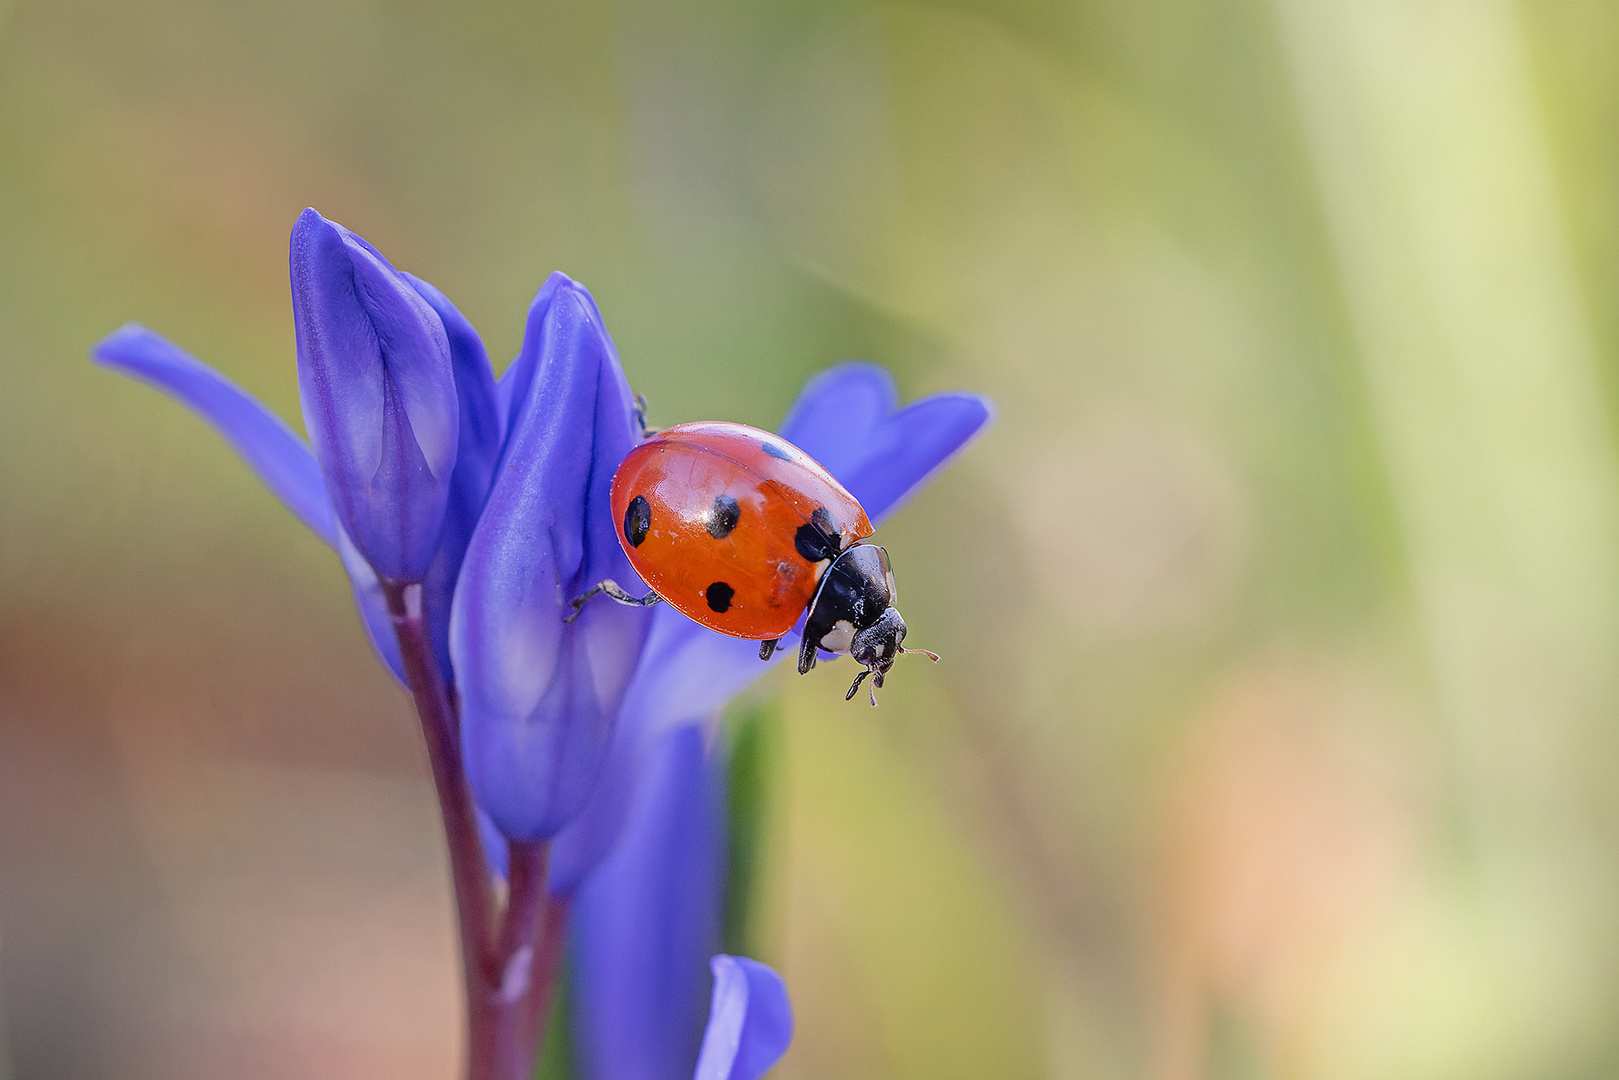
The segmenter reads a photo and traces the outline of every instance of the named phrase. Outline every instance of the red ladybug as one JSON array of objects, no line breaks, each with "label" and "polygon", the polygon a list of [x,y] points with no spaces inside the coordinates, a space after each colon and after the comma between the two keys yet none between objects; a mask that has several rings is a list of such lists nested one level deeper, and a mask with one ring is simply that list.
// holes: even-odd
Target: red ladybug
[{"label": "red ladybug", "polygon": [[613,477],[611,508],[625,555],[652,590],[646,597],[634,598],[612,581],[604,581],[573,602],[574,616],[588,598],[602,591],[619,602],[642,606],[664,601],[702,625],[731,636],[761,641],[760,659],[768,659],[802,613],[808,612],[799,653],[800,674],[814,667],[817,649],[850,654],[868,669],[858,674],[845,699],[852,698],[868,674],[879,688],[899,653],[924,652],[901,647],[907,629],[895,606],[895,580],[883,547],[859,543],[874,532],[861,504],[814,459],[776,435],[734,422],[697,422],[656,430],[626,456]]}]

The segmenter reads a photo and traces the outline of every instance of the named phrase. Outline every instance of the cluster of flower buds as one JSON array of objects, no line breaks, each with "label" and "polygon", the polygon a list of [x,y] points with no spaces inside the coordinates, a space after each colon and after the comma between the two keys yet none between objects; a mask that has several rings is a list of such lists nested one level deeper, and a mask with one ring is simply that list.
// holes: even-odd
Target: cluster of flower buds
[{"label": "cluster of flower buds", "polygon": [[[532,301],[521,353],[497,381],[479,335],[437,288],[397,269],[361,237],[307,209],[293,228],[290,257],[299,389],[309,443],[246,393],[154,332],[129,324],[94,347],[95,359],[170,393],[210,422],[294,514],[341,556],[364,624],[382,661],[415,696],[434,764],[456,878],[471,1011],[469,1076],[527,1076],[543,1016],[500,1013],[500,1003],[522,999],[531,1014],[547,1004],[551,977],[536,956],[559,957],[562,917],[572,912],[573,1020],[579,1070],[594,1080],[696,1076],[701,1080],[752,1080],[773,1065],[791,1039],[791,1012],[781,980],[761,963],[717,954],[725,872],[724,749],[700,733],[728,700],[764,671],[754,643],[718,636],[667,610],[592,604],[567,623],[568,602],[602,579],[635,582],[607,508],[613,470],[642,435],[634,398],[592,296],[572,279],[554,273]],[[851,363],[812,380],[782,433],[821,461],[877,518],[892,510],[986,426],[989,404],[972,394],[938,394],[900,410],[886,372]],[[517,1028],[517,1047],[479,1043],[481,1027]],[[504,926],[491,881],[509,878]],[[514,929],[513,911],[540,913]],[[705,1031],[700,1005],[712,997]]]}]

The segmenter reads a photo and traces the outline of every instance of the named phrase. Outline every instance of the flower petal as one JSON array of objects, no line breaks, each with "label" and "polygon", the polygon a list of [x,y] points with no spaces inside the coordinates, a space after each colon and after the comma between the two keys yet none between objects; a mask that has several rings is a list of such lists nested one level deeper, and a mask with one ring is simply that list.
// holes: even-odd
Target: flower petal
[{"label": "flower petal", "polygon": [[402,581],[421,581],[438,545],[457,448],[459,418],[449,345],[441,318],[370,244],[308,209],[295,224],[289,249],[300,390],[307,428],[339,519],[366,560],[383,576]]},{"label": "flower petal", "polygon": [[613,470],[639,437],[634,401],[593,301],[583,287],[555,274],[534,302],[518,367],[509,433],[486,505],[469,544],[452,605],[450,648],[462,701],[463,743],[469,779],[480,804],[508,838],[534,840],[552,837],[583,808],[606,758],[615,718],[650,622],[649,612],[607,603],[588,604],[574,623],[562,623],[568,602],[604,578],[638,583],[617,541],[607,508]]},{"label": "flower petal", "polygon": [[899,393],[889,371],[870,362],[851,361],[817,373],[808,380],[780,426],[779,433],[792,441],[836,476],[847,475],[853,466],[863,458],[866,439],[896,408]]},{"label": "flower petal", "polygon": [[453,592],[468,543],[485,505],[504,438],[505,415],[497,403],[496,385],[487,352],[474,328],[437,287],[403,271],[400,276],[437,312],[445,329],[450,350],[459,414],[458,444],[439,544],[423,582],[423,603],[429,631],[443,677],[453,681],[448,644],[448,629]]},{"label": "flower petal", "polygon": [[131,322],[105,338],[90,351],[98,363],[145,382],[172,396],[207,421],[236,450],[276,497],[322,540],[335,548],[337,543],[334,517],[322,473],[311,449],[286,423],[238,386],[158,334]]},{"label": "flower petal", "polygon": [[656,728],[667,724],[698,720],[716,714],[724,704],[796,649],[783,649],[768,663],[758,660],[759,643],[727,636],[705,629],[664,604],[654,610],[652,630],[643,649],[641,663],[625,697],[622,721]]},{"label": "flower petal", "polygon": [[693,1080],[757,1080],[779,1060],[792,1040],[793,1015],[785,984],[776,971],[750,958],[719,955],[710,961],[715,982],[709,1019]]},{"label": "flower petal", "polygon": [[697,1062],[710,977],[705,963],[717,950],[720,934],[725,835],[723,759],[707,750],[701,729],[687,727],[661,733],[645,744],[629,824],[615,849],[577,892],[573,906],[573,935],[575,1043],[586,1080],[686,1080]]},{"label": "flower petal", "polygon": [[544,323],[559,290],[576,284],[564,274],[554,271],[542,285],[530,305],[523,349],[501,376],[497,389],[497,398],[504,405],[506,430],[515,430],[518,411],[525,407],[536,371],[542,362],[541,342],[544,330]]},{"label": "flower petal", "polygon": [[890,514],[956,456],[992,420],[994,408],[988,399],[974,394],[950,392],[931,395],[896,411],[897,392],[887,371],[870,363],[854,362],[837,366],[811,378],[785,420],[780,433],[822,464],[863,504],[874,524]]},{"label": "flower petal", "polygon": [[343,565],[350,578],[353,595],[365,630],[376,654],[401,685],[407,685],[399,644],[381,585],[375,571],[364,559],[345,532],[337,526],[337,550]]},{"label": "flower petal", "polygon": [[404,680],[398,646],[377,577],[336,523],[322,474],[310,448],[278,417],[230,381],[157,334],[130,323],[96,345],[91,354],[98,362],[162,389],[210,422],[252,467],[269,489],[314,533],[337,550],[349,574],[362,623],[380,659],[402,684]]},{"label": "flower petal", "polygon": [[598,783],[583,808],[556,837],[552,844],[548,866],[548,890],[555,896],[571,896],[615,845],[628,818],[632,794],[639,779],[639,762],[642,755],[643,724],[626,723],[626,717],[621,714]]}]

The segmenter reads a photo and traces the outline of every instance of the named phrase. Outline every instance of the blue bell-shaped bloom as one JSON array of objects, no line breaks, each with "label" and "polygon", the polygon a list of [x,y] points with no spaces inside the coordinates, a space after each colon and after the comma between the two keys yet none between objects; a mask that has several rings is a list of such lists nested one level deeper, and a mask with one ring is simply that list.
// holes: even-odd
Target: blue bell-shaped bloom
[{"label": "blue bell-shaped bloom", "polygon": [[528,841],[551,838],[579,813],[595,787],[607,755],[620,705],[650,623],[650,612],[607,603],[588,605],[573,623],[562,622],[571,600],[605,577],[633,586],[638,581],[617,541],[607,503],[613,472],[640,435],[634,400],[596,306],[587,291],[561,274],[553,274],[532,303],[522,352],[501,382],[511,408],[506,441],[485,507],[469,544],[458,582],[451,619],[450,646],[462,710],[462,743],[468,778],[479,805],[507,838]]},{"label": "blue bell-shaped bloom", "polygon": [[450,346],[441,317],[402,274],[364,240],[309,208],[299,217],[291,236],[290,257],[300,396],[315,455],[327,482],[337,520],[365,561],[382,577],[397,581],[422,581],[438,547],[456,461],[460,419]]}]

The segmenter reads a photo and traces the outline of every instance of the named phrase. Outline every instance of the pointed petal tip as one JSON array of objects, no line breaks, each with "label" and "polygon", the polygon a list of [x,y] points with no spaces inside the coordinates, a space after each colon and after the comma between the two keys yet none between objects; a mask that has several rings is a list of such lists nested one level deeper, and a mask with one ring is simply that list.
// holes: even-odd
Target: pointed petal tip
[{"label": "pointed petal tip", "polygon": [[225,381],[222,376],[163,336],[137,322],[129,322],[109,334],[91,347],[89,355],[97,365],[153,383],[166,391],[174,392],[173,381],[183,373],[210,380]]},{"label": "pointed petal tip", "polygon": [[548,298],[547,313],[553,318],[562,313],[556,306],[563,302],[570,303],[588,319],[601,324],[600,312],[592,294],[586,286],[562,272],[554,271],[548,277],[535,299],[535,306],[540,305],[542,296]]},{"label": "pointed petal tip", "polygon": [[321,229],[331,229],[334,225],[312,207],[306,207],[298,216],[291,231],[291,247],[296,253],[301,243],[307,244]]},{"label": "pointed petal tip", "polygon": [[592,295],[587,288],[573,280],[564,277],[558,282],[557,301],[571,303],[586,320],[600,325],[601,321],[599,310]]},{"label": "pointed petal tip", "polygon": [[334,517],[324,481],[311,449],[275,414],[228,379],[170,341],[138,323],[127,323],[93,346],[90,354],[97,364],[148,384],[173,398],[207,421],[240,455],[268,487],[307,526],[329,546],[337,546]]},{"label": "pointed petal tip", "polygon": [[860,359],[850,359],[834,365],[812,376],[800,392],[800,397],[806,397],[830,384],[858,381],[867,382],[886,391],[885,397],[892,401],[898,401],[897,384],[888,369],[872,361]]},{"label": "pointed petal tip", "polygon": [[122,370],[130,367],[126,349],[137,347],[154,339],[161,340],[155,333],[141,324],[132,321],[124,324],[91,346],[89,353],[91,360],[101,366]]},{"label": "pointed petal tip", "polygon": [[997,418],[998,412],[993,400],[987,396],[965,391],[953,391],[932,395],[932,399],[953,402],[959,411],[963,424],[970,424],[972,433],[968,437],[975,437],[994,423]]},{"label": "pointed petal tip", "polygon": [[[537,331],[559,290],[576,284],[572,279],[558,271],[553,271],[537,291],[531,301],[527,316],[523,352],[529,351],[532,337]],[[521,351],[518,358],[514,363],[514,367],[522,362],[523,357]]]},{"label": "pointed petal tip", "polygon": [[605,332],[605,323],[601,315],[600,309],[591,290],[579,281],[560,271],[552,271],[536,298],[537,304],[542,296],[548,295],[555,300],[568,299],[575,303]]}]

